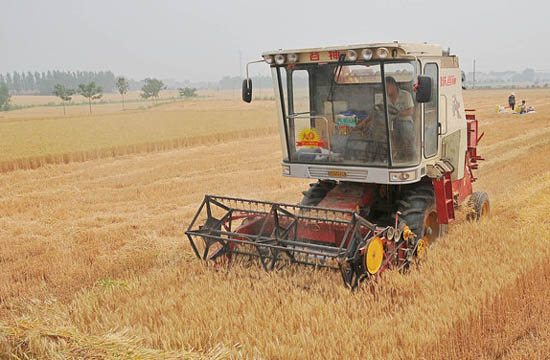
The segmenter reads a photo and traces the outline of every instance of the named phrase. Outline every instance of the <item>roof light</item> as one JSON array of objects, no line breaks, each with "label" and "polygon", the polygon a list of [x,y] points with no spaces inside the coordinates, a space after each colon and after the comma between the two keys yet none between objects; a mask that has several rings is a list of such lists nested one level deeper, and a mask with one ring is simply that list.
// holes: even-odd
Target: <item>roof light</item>
[{"label": "roof light", "polygon": [[267,62],[265,63],[272,64],[273,62],[273,57],[271,55],[267,55],[263,57],[265,58],[263,59]]},{"label": "roof light", "polygon": [[347,57],[349,61],[356,61],[357,59],[357,52],[354,50],[348,50],[347,53]]},{"label": "roof light", "polygon": [[281,54],[277,54],[276,56],[275,54],[275,62],[277,65],[281,65],[284,64],[285,60],[285,56]]},{"label": "roof light", "polygon": [[368,60],[367,61],[371,59],[373,55],[373,51],[370,49],[365,49],[361,51],[361,54],[364,60]]},{"label": "roof light", "polygon": [[380,59],[384,59],[388,57],[389,54],[388,49],[384,48],[378,48],[377,51],[377,55]]},{"label": "roof light", "polygon": [[292,54],[288,54],[287,59],[288,57],[288,62],[291,63],[296,63],[298,59],[298,55],[293,53]]}]

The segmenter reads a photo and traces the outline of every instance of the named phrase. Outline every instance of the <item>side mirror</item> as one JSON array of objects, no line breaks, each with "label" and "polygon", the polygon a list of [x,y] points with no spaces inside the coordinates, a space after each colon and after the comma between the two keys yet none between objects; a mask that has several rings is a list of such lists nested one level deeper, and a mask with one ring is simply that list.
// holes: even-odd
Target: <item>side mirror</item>
[{"label": "side mirror", "polygon": [[461,70],[461,74],[462,88],[464,90],[466,90],[466,84],[465,86],[466,80],[466,75],[463,70],[462,72]]},{"label": "side mirror", "polygon": [[429,76],[423,75],[418,76],[418,81],[416,89],[416,101],[419,103],[426,103],[431,101],[432,95],[432,78]]},{"label": "side mirror", "polygon": [[242,89],[242,100],[245,102],[250,103],[252,99],[252,80],[248,78],[243,80]]}]

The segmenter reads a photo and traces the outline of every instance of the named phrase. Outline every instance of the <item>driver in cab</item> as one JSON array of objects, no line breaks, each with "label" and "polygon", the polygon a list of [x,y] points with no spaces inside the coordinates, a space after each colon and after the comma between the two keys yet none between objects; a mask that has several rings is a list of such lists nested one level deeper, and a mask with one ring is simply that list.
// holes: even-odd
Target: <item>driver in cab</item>
[{"label": "driver in cab", "polygon": [[398,87],[396,80],[392,76],[385,77],[386,83],[387,101],[390,124],[390,130],[393,130],[393,140],[395,143],[391,146],[394,150],[394,156],[401,160],[411,160],[414,155],[414,148],[415,138],[413,117],[414,109],[414,104],[412,96],[409,92]]},{"label": "driver in cab", "polygon": [[[411,94],[407,91],[399,88],[396,81],[393,77],[389,76],[385,78],[386,82],[386,86],[388,103],[388,110],[391,122],[395,126],[397,121],[406,123],[405,127],[410,127],[411,132],[413,128],[413,121],[412,116],[414,112],[414,103]],[[363,120],[356,126],[364,130],[371,119],[374,117],[374,113],[382,109],[375,107],[375,109]]]},{"label": "driver in cab", "polygon": [[412,117],[414,110],[414,105],[412,96],[409,92],[399,88],[396,81],[393,77],[388,76],[386,79],[386,86],[388,102],[388,110],[391,116],[391,120],[398,120],[403,121],[410,122],[411,126],[413,121]]},{"label": "driver in cab", "polygon": [[[413,99],[411,93],[400,88],[393,77],[387,76],[385,79],[386,83],[387,103],[388,108],[390,129],[394,135],[394,141],[400,143],[396,148],[402,147],[404,154],[410,152],[414,143],[414,125],[413,121],[414,105]],[[383,111],[378,104],[366,118],[357,125],[359,129],[368,131],[369,123],[374,117],[376,111]]]}]

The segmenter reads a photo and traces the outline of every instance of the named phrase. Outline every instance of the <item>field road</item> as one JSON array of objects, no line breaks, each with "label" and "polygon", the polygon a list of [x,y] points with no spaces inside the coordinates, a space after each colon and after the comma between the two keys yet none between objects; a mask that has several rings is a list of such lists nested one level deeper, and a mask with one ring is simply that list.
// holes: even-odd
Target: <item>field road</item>
[{"label": "field road", "polygon": [[329,358],[388,358],[545,359],[550,350],[550,289],[550,122],[547,92],[534,99],[537,115],[494,115],[495,94],[471,93],[467,99],[469,107],[476,107],[484,133],[479,152],[486,160],[481,163],[474,189],[488,192],[492,204],[492,219],[478,223],[467,223],[461,214],[446,236],[431,247],[426,261],[406,274],[389,273],[382,281],[375,295],[364,289],[353,293],[344,288],[338,274],[294,269],[275,274],[237,266],[229,270],[202,266],[195,258],[183,234],[205,193],[286,202],[297,202],[310,181],[282,177],[280,144],[278,136],[251,137],[221,144],[45,167],[0,174],[0,359],[4,353],[31,354],[35,357],[83,357],[112,358],[133,353],[145,358],[223,358],[227,356],[251,358],[318,358],[320,353]]}]

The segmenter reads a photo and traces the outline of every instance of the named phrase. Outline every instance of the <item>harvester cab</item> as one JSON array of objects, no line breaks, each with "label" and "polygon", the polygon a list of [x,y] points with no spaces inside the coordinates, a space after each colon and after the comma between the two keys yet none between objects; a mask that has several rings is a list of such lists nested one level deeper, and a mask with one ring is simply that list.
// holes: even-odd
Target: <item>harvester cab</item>
[{"label": "harvester cab", "polygon": [[[207,195],[186,234],[198,257],[205,260],[226,261],[239,254],[258,259],[267,270],[290,263],[339,268],[345,283],[353,287],[365,279],[374,277],[388,267],[406,268],[413,257],[423,257],[426,246],[444,233],[448,224],[453,221],[455,208],[467,200],[470,210],[469,216],[477,219],[488,215],[489,205],[487,194],[480,192],[473,193],[474,171],[482,159],[477,153],[477,144],[481,137],[473,110],[464,109],[462,94],[462,75],[457,58],[437,45],[392,42],[338,47],[272,51],[262,54],[262,61],[271,67],[283,158],[282,176],[316,179],[298,205],[274,203]],[[243,101],[252,101],[252,83],[248,76],[243,82]]]}]

